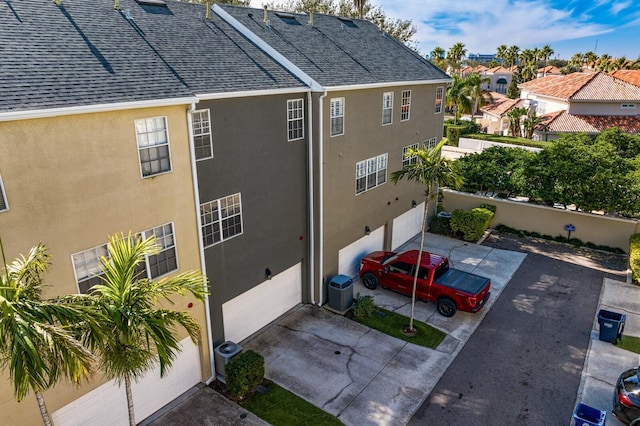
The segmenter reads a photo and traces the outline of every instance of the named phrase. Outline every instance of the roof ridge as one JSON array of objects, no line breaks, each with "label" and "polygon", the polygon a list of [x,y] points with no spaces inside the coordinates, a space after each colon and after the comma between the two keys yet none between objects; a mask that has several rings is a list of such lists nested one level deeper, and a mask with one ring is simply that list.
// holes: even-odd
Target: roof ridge
[{"label": "roof ridge", "polygon": [[582,73],[587,77],[585,81],[580,87],[573,91],[571,95],[567,97],[567,99],[571,99],[576,95],[595,79],[601,72],[599,71],[600,72],[590,73]]}]

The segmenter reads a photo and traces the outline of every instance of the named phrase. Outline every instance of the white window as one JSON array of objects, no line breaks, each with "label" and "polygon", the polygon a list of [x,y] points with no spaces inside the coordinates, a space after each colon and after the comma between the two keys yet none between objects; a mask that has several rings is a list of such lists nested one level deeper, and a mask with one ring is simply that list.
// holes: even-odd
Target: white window
[{"label": "white window", "polygon": [[386,183],[387,161],[388,154],[384,154],[356,163],[356,195],[366,191]]},{"label": "white window", "polygon": [[330,102],[330,136],[336,136],[344,134],[344,98],[333,98]]},{"label": "white window", "polygon": [[443,108],[444,88],[442,87],[438,87],[436,88],[435,109],[435,114],[437,114],[441,113]]},{"label": "white window", "polygon": [[437,144],[437,138],[433,137],[423,142],[423,147],[427,149],[434,149]]},{"label": "white window", "polygon": [[147,257],[146,262],[147,272],[147,276],[152,279],[156,278],[178,269],[176,249],[173,226],[172,222],[141,232],[142,239],[147,239],[154,235],[156,239],[156,243],[161,249],[160,253]]},{"label": "white window", "polygon": [[210,119],[210,113],[209,108],[205,110],[197,110],[192,113],[193,141],[194,139],[195,156],[196,160],[208,159],[213,157],[212,137]]},{"label": "white window", "polygon": [[287,100],[287,113],[288,135],[288,141],[298,140],[304,138],[304,118],[303,99]]},{"label": "white window", "polygon": [[636,108],[636,104],[621,104],[621,109],[634,109]]},{"label": "white window", "polygon": [[201,204],[200,209],[202,228],[202,237],[204,247],[208,247],[241,234],[243,229],[242,220],[241,197],[240,192],[236,194]]},{"label": "white window", "polygon": [[392,123],[393,107],[393,92],[384,92],[383,95],[382,119],[382,124],[387,125]]},{"label": "white window", "polygon": [[156,117],[151,118],[135,120],[136,135],[137,139],[142,176],[147,177],[171,171],[171,167],[167,126],[166,117]]},{"label": "white window", "polygon": [[101,257],[108,257],[107,245],[105,244],[72,255],[72,261],[73,265],[79,292],[84,294],[88,293],[89,289],[95,285],[102,283]]},{"label": "white window", "polygon": [[406,121],[410,119],[411,92],[411,90],[404,90],[403,92],[402,90],[401,109],[401,121]]},{"label": "white window", "polygon": [[418,148],[418,143],[403,147],[402,152],[402,164],[403,168],[412,164],[415,164],[417,160],[417,155],[416,157],[415,152]]},{"label": "white window", "polygon": [[3,185],[2,179],[0,176],[0,212],[8,210],[8,204],[6,199],[5,192]]}]

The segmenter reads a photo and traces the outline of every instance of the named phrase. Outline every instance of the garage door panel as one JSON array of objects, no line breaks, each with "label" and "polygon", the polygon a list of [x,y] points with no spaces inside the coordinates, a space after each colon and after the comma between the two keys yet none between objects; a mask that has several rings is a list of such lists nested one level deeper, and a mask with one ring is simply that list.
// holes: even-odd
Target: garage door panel
[{"label": "garage door panel", "polygon": [[361,238],[349,245],[339,250],[338,261],[338,273],[354,278],[358,275],[360,260],[367,254],[373,251],[382,250],[384,245],[384,225],[374,230],[368,235]]},{"label": "garage door panel", "polygon": [[395,250],[399,247],[421,232],[424,210],[424,202],[423,202],[394,219],[393,223],[392,242],[392,250]]},{"label": "garage door panel", "polygon": [[225,340],[236,342],[241,341],[270,323],[297,305],[302,303],[301,264],[299,263],[294,266],[223,304],[222,308],[223,314]]}]

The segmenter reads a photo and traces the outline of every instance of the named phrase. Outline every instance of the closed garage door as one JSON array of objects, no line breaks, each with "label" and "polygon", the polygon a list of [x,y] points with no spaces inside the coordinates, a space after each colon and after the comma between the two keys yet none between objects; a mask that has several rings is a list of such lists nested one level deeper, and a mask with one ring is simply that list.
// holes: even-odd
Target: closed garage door
[{"label": "closed garage door", "polygon": [[222,305],[225,340],[235,342],[239,342],[262,328],[302,302],[302,268],[300,262],[292,267],[227,302]]},{"label": "closed garage door", "polygon": [[[140,422],[182,394],[201,381],[201,369],[198,348],[187,338],[181,341],[182,350],[177,356],[172,368],[167,373],[164,378],[160,378],[160,371],[158,366],[147,373],[144,378],[137,382],[132,382],[132,390],[136,420]],[[129,425],[125,388],[117,385],[115,381],[110,381],[53,413],[52,418],[56,426],[78,425],[105,425],[114,426],[121,425],[125,426]]]},{"label": "closed garage door", "polygon": [[382,250],[384,245],[384,226],[372,231],[372,232],[340,250],[339,249],[338,269],[338,273],[354,278],[358,275],[360,260],[367,254],[373,251]]},{"label": "closed garage door", "polygon": [[394,219],[393,223],[392,244],[392,250],[395,250],[402,245],[421,232],[422,223],[424,211],[424,201],[422,203],[411,209]]}]

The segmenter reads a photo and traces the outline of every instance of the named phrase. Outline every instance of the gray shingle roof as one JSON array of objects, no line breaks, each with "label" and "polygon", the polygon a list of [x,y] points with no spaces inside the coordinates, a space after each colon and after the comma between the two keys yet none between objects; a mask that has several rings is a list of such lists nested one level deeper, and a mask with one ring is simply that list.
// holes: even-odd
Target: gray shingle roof
[{"label": "gray shingle roof", "polygon": [[[305,14],[287,14],[293,17],[283,19],[275,12],[269,10],[269,25],[263,23],[263,10],[257,9],[221,5],[222,9],[234,17],[252,32],[265,41],[316,81],[325,86],[336,86],[449,79],[447,75],[418,54],[384,33],[380,32],[374,24],[367,21],[354,19],[350,22],[331,15],[314,14],[314,26],[309,25],[309,16]],[[296,20],[298,25],[285,22]]]},{"label": "gray shingle roof", "polygon": [[[54,108],[189,97],[197,93],[209,93],[303,87],[302,83],[216,16],[210,21],[203,20],[206,6],[168,1],[166,7],[140,5],[134,0],[121,0],[121,11],[115,11],[113,0],[66,0],[59,6],[48,0],[6,0],[0,3],[0,113]],[[125,18],[127,9],[133,20]]]}]

